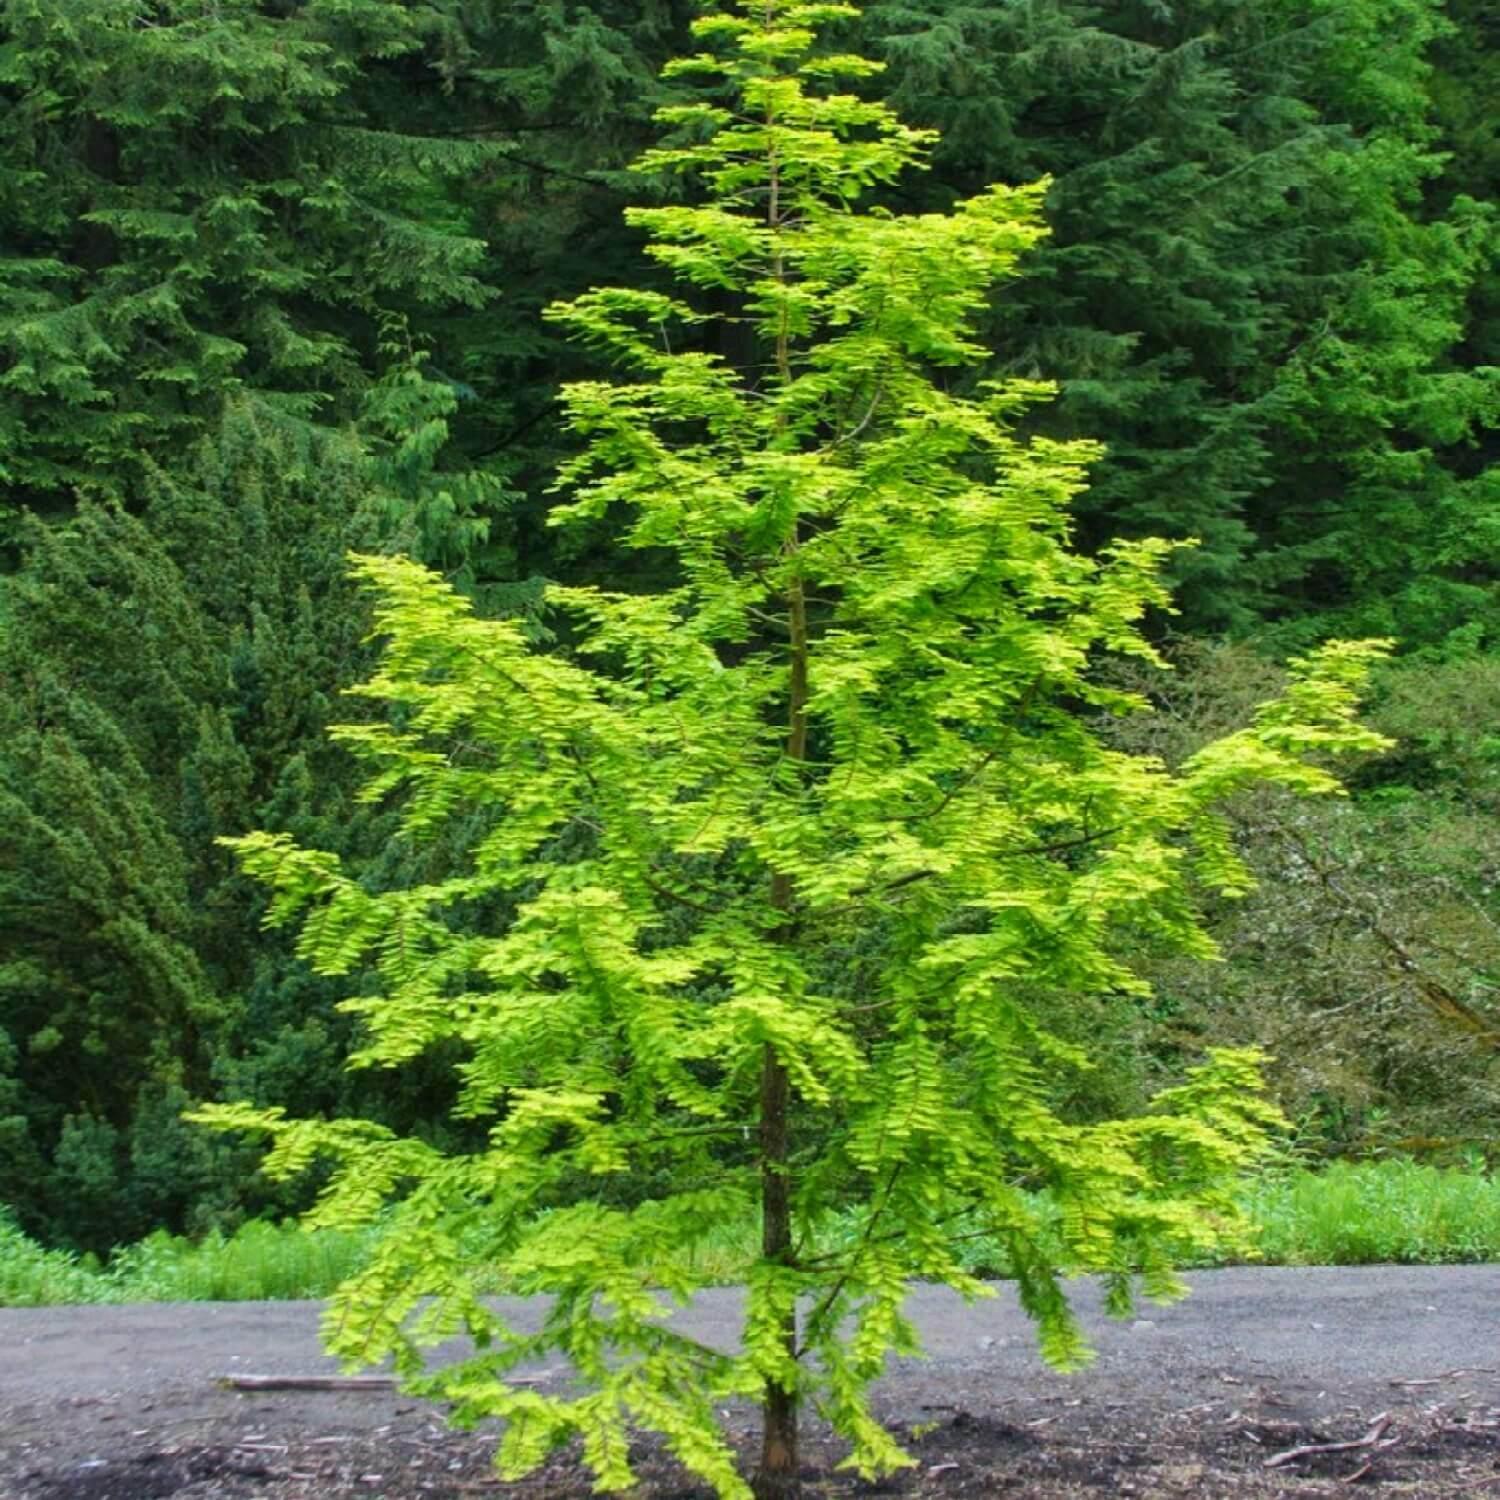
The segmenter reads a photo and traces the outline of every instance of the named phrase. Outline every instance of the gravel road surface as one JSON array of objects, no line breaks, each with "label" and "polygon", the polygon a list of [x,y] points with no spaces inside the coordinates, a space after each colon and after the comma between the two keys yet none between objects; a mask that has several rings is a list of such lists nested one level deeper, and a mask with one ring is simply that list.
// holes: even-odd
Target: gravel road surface
[{"label": "gravel road surface", "polygon": [[[1190,1275],[1191,1297],[1165,1309],[1145,1304],[1133,1322],[1105,1319],[1094,1283],[1075,1283],[1074,1299],[1100,1355],[1086,1372],[1061,1377],[1043,1365],[1011,1287],[971,1306],[941,1288],[915,1287],[909,1304],[930,1359],[898,1362],[878,1388],[883,1418],[916,1441],[924,1465],[900,1493],[1055,1495],[1347,1495],[1350,1473],[1395,1495],[1500,1495],[1500,1266],[1228,1269]],[[485,1466],[494,1439],[448,1433],[434,1412],[394,1393],[245,1393],[215,1383],[225,1373],[311,1375],[336,1372],[317,1344],[318,1304],[275,1303],[0,1309],[0,1498],[126,1500],[365,1495],[442,1497],[496,1490]],[[709,1341],[731,1343],[738,1329],[739,1295],[727,1289],[705,1294],[677,1318],[682,1330]],[[1265,1471],[1265,1454],[1309,1443],[1355,1441],[1383,1414],[1392,1414],[1390,1447],[1350,1448]],[[516,1492],[530,1497],[587,1494],[583,1473],[571,1459]],[[736,1410],[726,1425],[751,1440],[755,1414]],[[407,1442],[400,1481],[390,1478],[389,1444]],[[514,1301],[506,1309],[523,1322],[536,1308]],[[316,1468],[313,1451],[351,1461]],[[647,1492],[687,1496],[695,1491],[647,1486]],[[540,1371],[548,1383],[566,1379],[560,1368]]]}]

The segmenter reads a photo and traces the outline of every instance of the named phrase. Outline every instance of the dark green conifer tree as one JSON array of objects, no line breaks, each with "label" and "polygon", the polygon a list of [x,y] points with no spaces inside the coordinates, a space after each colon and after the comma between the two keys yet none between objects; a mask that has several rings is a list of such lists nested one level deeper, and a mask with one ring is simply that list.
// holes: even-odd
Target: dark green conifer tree
[{"label": "dark green conifer tree", "polygon": [[53,1236],[79,1232],[92,1249],[152,1226],[134,1212],[120,1171],[129,1149],[129,1119],[141,1097],[174,1086],[200,1092],[209,1078],[211,1037],[222,1024],[221,1006],[198,954],[193,872],[172,814],[171,767],[192,762],[200,735],[223,729],[211,675],[215,653],[202,623],[187,606],[173,565],[137,520],[88,506],[65,535],[35,527],[33,565],[0,594],[0,814],[8,831],[0,850],[0,1067],[8,1062],[14,1095],[0,1175],[0,1194],[28,1227]]},{"label": "dark green conifer tree", "polygon": [[[1445,11],[1452,28],[1438,39],[1433,51],[1434,70],[1428,82],[1443,155],[1443,172],[1428,185],[1429,210],[1446,214],[1455,203],[1487,205],[1491,213],[1500,202],[1500,98],[1500,12],[1486,0],[1449,0]],[[1500,368],[1500,235],[1491,234],[1486,258],[1470,290],[1464,338],[1452,354],[1456,370]],[[1500,462],[1500,419],[1493,418],[1476,432],[1472,445],[1449,460],[1459,477],[1478,489],[1488,485],[1492,512],[1496,469]],[[1470,575],[1482,580],[1495,553],[1493,525],[1479,525],[1470,545]]]},{"label": "dark green conifer tree", "polygon": [[1059,378],[1063,399],[1041,418],[1055,435],[1096,434],[1110,450],[1080,508],[1088,534],[1195,534],[1204,544],[1182,561],[1180,600],[1189,626],[1249,629],[1266,618],[1300,620],[1310,634],[1354,624],[1437,640],[1494,599],[1485,543],[1495,498],[1469,462],[1467,444],[1495,409],[1492,377],[1465,368],[1465,297],[1494,245],[1492,217],[1472,203],[1452,200],[1424,210],[1423,191],[1442,161],[1428,106],[1429,52],[1446,33],[1440,0],[1187,0],[1169,7],[1075,0],[1021,6],[929,0],[877,0],[863,21],[891,61],[895,100],[907,115],[944,132],[926,202],[994,180],[1054,176],[1046,208],[1054,233],[1019,292],[998,308],[987,334],[1009,370]]},{"label": "dark green conifer tree", "polygon": [[481,169],[490,156],[484,144],[410,134],[391,95],[390,76],[405,68],[437,87],[463,39],[442,4],[325,0],[274,6],[241,0],[14,0],[0,6],[0,219],[6,230],[0,276],[0,499],[10,512],[64,508],[79,494],[135,501],[146,456],[170,463],[215,423],[229,394],[254,399],[266,420],[346,422],[381,393],[374,382],[396,365],[418,372],[439,406],[452,387],[422,366],[419,320],[430,309],[482,306],[489,292],[476,276],[484,246],[453,211],[433,212],[436,183]]},{"label": "dark green conifer tree", "polygon": [[[210,1149],[175,1123],[185,1103],[220,1093],[306,1100],[312,1110],[351,1108],[362,1090],[339,1071],[349,1026],[333,1009],[347,988],[307,975],[284,943],[256,933],[263,900],[212,841],[266,819],[333,843],[377,888],[390,877],[386,819],[352,805],[353,771],[326,739],[328,718],[347,715],[336,695],[364,663],[364,615],[344,575],[346,549],[379,542],[393,502],[376,487],[368,457],[353,437],[268,423],[261,405],[232,401],[215,439],[203,441],[175,474],[147,473],[139,517],[109,502],[86,502],[66,525],[26,522],[24,567],[0,582],[0,857],[0,1198],[34,1233],[99,1251],[165,1224],[176,1229],[226,1221],[267,1201],[244,1153]],[[442,1111],[417,1079],[411,1090],[358,1104],[399,1117]]]},{"label": "dark green conifer tree", "polygon": [[[422,133],[483,143],[493,152],[484,170],[451,183],[450,206],[488,245],[482,279],[501,290],[480,319],[458,307],[432,320],[433,370],[449,375],[466,398],[451,422],[457,451],[504,482],[509,500],[510,573],[522,579],[570,573],[598,577],[633,566],[601,527],[582,537],[563,539],[544,525],[546,486],[570,442],[558,419],[557,396],[562,383],[585,372],[576,350],[541,315],[553,301],[577,295],[600,278],[634,276],[639,238],[623,226],[623,210],[641,191],[624,169],[653,137],[652,113],[669,96],[658,69],[685,46],[693,0],[591,0],[565,6],[458,6],[468,49],[449,90],[409,89],[399,106]],[[498,557],[475,574],[490,583],[505,572]]]}]

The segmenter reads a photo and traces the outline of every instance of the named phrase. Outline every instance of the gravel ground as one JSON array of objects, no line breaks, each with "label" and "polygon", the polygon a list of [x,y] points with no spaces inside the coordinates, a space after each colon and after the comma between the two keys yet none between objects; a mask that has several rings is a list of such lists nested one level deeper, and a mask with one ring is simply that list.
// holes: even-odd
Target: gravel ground
[{"label": "gravel ground", "polygon": [[[910,1306],[931,1358],[897,1363],[877,1389],[879,1411],[919,1463],[876,1487],[836,1470],[840,1447],[811,1423],[805,1453],[810,1495],[1087,1497],[1346,1496],[1361,1489],[1392,1497],[1500,1496],[1500,1266],[1439,1268],[1242,1269],[1190,1275],[1191,1299],[1122,1324],[1103,1319],[1095,1286],[1078,1283],[1075,1298],[1100,1354],[1082,1374],[1060,1377],[1043,1366],[1010,1289],[971,1307],[938,1288],[915,1287]],[[588,1478],[570,1451],[521,1484],[500,1485],[489,1467],[494,1435],[449,1431],[439,1412],[394,1392],[235,1391],[217,1380],[227,1374],[307,1376],[334,1372],[316,1344],[317,1305],[277,1303],[0,1310],[0,1500],[451,1500],[474,1495],[560,1500],[589,1493]],[[719,1343],[735,1338],[739,1297],[728,1290],[704,1295],[677,1320],[684,1332]],[[703,1493],[647,1439],[637,1444],[643,1498],[689,1500]],[[728,1407],[724,1426],[749,1455],[757,1433],[754,1411]],[[566,1370],[541,1368],[543,1384],[565,1385]],[[520,1320],[536,1310],[515,1302],[507,1309]]]}]

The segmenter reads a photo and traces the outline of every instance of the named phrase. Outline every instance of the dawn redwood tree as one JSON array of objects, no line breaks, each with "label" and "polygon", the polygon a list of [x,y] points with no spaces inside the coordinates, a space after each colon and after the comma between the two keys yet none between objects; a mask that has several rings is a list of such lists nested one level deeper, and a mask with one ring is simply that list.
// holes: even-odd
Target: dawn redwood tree
[{"label": "dawn redwood tree", "polygon": [[[455,1058],[479,1150],[453,1155],[365,1120],[315,1121],[229,1104],[196,1116],[222,1128],[269,1131],[275,1174],[333,1161],[315,1223],[364,1223],[395,1199],[378,1253],[337,1295],[328,1344],[352,1364],[391,1356],[412,1390],[452,1403],[460,1420],[506,1419],[499,1467],[518,1475],[575,1434],[601,1489],[630,1485],[629,1426],[651,1427],[723,1496],[785,1497],[797,1487],[798,1411],[810,1401],[851,1444],[850,1465],[868,1476],[911,1462],[872,1416],[865,1393],[889,1354],[918,1346],[901,1306],[912,1276],[982,1296],[958,1242],[980,1231],[1001,1240],[1048,1359],[1069,1368],[1089,1354],[1058,1282],[1066,1271],[1105,1273],[1117,1313],[1136,1291],[1171,1297],[1173,1258],[1243,1237],[1231,1187],[1273,1124],[1251,1053],[1219,1051],[1140,1118],[1077,1125],[1052,1108],[1056,1077],[1089,1061],[1038,1026],[1027,999],[1045,991],[1140,992],[1126,954],[1166,945],[1207,955],[1193,891],[1246,886],[1214,804],[1252,779],[1329,792],[1337,782],[1311,755],[1379,745],[1352,717],[1372,643],[1332,645],[1299,663],[1286,695],[1170,773],[1157,759],[1111,750],[1094,724],[1145,705],[1093,671],[1108,653],[1151,657],[1137,621],[1167,598],[1157,573],[1169,544],[1135,540],[1092,560],[1069,549],[1067,506],[1097,450],[1087,442],[1018,441],[1009,424],[1048,387],[1012,379],[957,395],[951,375],[985,356],[969,332],[991,289],[1039,237],[1040,187],[989,189],[943,216],[858,212],[859,194],[919,164],[931,138],[833,85],[875,72],[872,62],[819,50],[817,29],[850,6],[756,0],[696,23],[705,52],[671,65],[672,78],[704,80],[706,98],[661,112],[677,143],[646,153],[643,171],[687,174],[703,200],[629,213],[683,294],[599,289],[551,312],[624,372],[567,388],[566,413],[583,451],[563,472],[555,523],[617,516],[628,542],[675,558],[675,583],[656,594],[553,588],[562,645],[540,650],[515,620],[482,620],[441,578],[400,558],[359,558],[385,645],[380,669],[354,692],[390,706],[389,718],[335,731],[372,772],[367,798],[402,797],[405,837],[416,841],[487,810],[468,868],[448,879],[372,894],[330,855],[265,832],[234,841],[245,870],[274,888],[270,921],[301,919],[301,953],[330,975],[372,966],[367,991],[349,1003],[369,1032],[352,1065],[396,1068],[434,1053]],[[685,1338],[667,1315],[710,1277],[697,1253],[724,1225],[759,1215],[741,1344],[730,1353]],[[752,1483],[739,1476],[716,1409],[734,1394],[763,1403],[764,1449]],[[551,1297],[539,1330],[517,1328],[481,1297],[499,1267],[514,1290]],[[549,1350],[567,1357],[579,1385],[557,1395],[506,1382],[509,1370]],[[424,1375],[418,1346],[462,1328],[477,1340],[473,1360]],[[715,352],[715,318],[741,320],[758,357],[729,364]],[[1029,1189],[1047,1188],[1057,1213],[1044,1225]]]}]

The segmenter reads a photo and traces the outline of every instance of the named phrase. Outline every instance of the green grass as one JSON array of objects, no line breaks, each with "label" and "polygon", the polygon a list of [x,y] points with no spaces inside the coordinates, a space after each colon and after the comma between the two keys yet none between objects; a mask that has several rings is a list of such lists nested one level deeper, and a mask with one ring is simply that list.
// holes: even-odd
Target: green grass
[{"label": "green grass", "polygon": [[100,1277],[66,1252],[46,1250],[24,1236],[9,1217],[0,1208],[0,1306],[36,1306],[98,1302],[106,1299],[99,1295]]},{"label": "green grass", "polygon": [[[1246,1205],[1261,1228],[1261,1263],[1277,1265],[1431,1264],[1500,1261],[1500,1178],[1482,1171],[1438,1168],[1395,1159],[1273,1173],[1247,1187]],[[45,1250],[24,1236],[0,1209],[0,1306],[177,1301],[290,1300],[323,1297],[364,1262],[376,1232],[305,1231],[296,1225],[247,1224],[232,1236],[214,1235],[195,1242],[161,1233],[119,1251],[103,1269],[64,1252]],[[755,1224],[721,1226],[691,1253],[696,1268],[719,1282],[740,1280],[759,1240]],[[965,1244],[965,1263],[978,1273],[1003,1276],[1006,1258],[1001,1246],[978,1238]],[[835,1247],[839,1232],[835,1224],[823,1249]]]},{"label": "green grass", "polygon": [[109,1301],[200,1301],[289,1300],[324,1297],[362,1265],[377,1236],[371,1231],[306,1231],[294,1222],[278,1225],[252,1220],[231,1236],[213,1235],[195,1243],[160,1232],[115,1254],[105,1274],[114,1292]]},{"label": "green grass", "polygon": [[[1259,1230],[1257,1265],[1308,1265],[1425,1264],[1500,1262],[1500,1178],[1484,1171],[1433,1167],[1400,1158],[1358,1163],[1336,1163],[1316,1170],[1301,1168],[1272,1172],[1248,1184],[1241,1201]],[[965,1245],[962,1260],[976,1275],[1005,1276],[1006,1252],[998,1242],[979,1238]],[[1185,1268],[1212,1268],[1228,1263],[1223,1260],[1204,1260]]]},{"label": "green grass", "polygon": [[371,1232],[306,1231],[294,1223],[279,1225],[251,1221],[231,1236],[211,1235],[195,1242],[161,1232],[116,1252],[105,1269],[66,1252],[45,1250],[25,1237],[0,1209],[0,1306],[189,1301],[292,1300],[323,1297],[362,1264],[375,1238]]},{"label": "green grass", "polygon": [[1401,1158],[1369,1163],[1336,1164],[1318,1172],[1300,1171],[1259,1181],[1247,1195],[1247,1206],[1260,1227],[1263,1263],[1287,1265],[1357,1265],[1381,1263],[1431,1264],[1500,1261],[1500,1177],[1480,1172],[1437,1168]]}]

